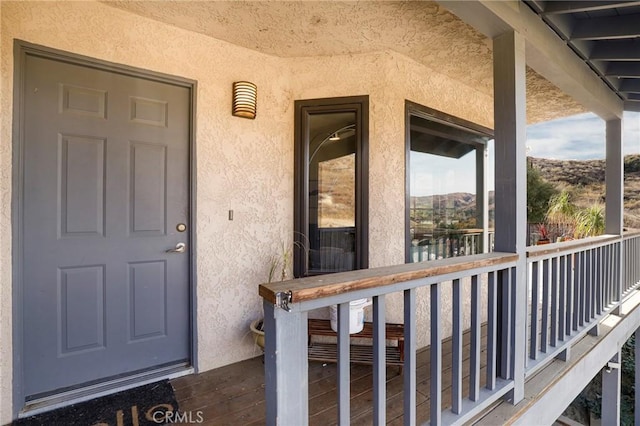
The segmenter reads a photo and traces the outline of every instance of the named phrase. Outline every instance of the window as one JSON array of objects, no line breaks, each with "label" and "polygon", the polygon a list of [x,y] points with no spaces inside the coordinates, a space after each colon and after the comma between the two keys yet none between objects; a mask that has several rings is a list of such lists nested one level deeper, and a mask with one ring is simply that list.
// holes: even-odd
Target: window
[{"label": "window", "polygon": [[486,146],[491,137],[489,130],[407,101],[406,105],[407,147],[406,262],[415,262],[481,253],[490,249],[489,234],[489,205],[492,194],[486,188]]},{"label": "window", "polygon": [[294,224],[296,247],[294,255],[294,273],[297,277],[353,270],[367,267],[367,175],[368,97],[355,97],[296,101],[295,192]]}]

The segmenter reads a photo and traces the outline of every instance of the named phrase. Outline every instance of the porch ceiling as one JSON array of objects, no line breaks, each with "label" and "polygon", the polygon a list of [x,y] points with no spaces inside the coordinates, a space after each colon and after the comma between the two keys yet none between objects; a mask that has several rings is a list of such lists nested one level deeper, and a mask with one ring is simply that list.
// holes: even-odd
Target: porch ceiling
[{"label": "porch ceiling", "polygon": [[624,100],[626,109],[640,111],[640,1],[562,1],[524,0],[567,44],[602,80]]},{"label": "porch ceiling", "polygon": [[[491,40],[433,1],[374,1],[368,2],[324,1],[146,1],[116,0],[105,2],[111,6],[175,26],[268,54],[283,57],[327,56],[366,53],[386,50],[398,52],[428,67],[488,94],[492,94],[493,88]],[[527,73],[528,96],[527,119],[532,123],[583,112],[584,108],[530,68]]]}]

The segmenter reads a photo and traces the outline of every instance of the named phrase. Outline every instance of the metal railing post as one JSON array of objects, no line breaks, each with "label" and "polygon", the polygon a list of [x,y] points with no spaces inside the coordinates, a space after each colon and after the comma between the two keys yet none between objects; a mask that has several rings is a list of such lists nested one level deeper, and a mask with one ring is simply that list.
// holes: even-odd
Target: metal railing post
[{"label": "metal railing post", "polygon": [[265,374],[266,424],[270,426],[283,425],[303,425],[308,424],[308,400],[307,323],[307,312],[296,311],[296,307],[292,306],[291,313],[277,307],[264,299],[265,352],[264,356]]}]

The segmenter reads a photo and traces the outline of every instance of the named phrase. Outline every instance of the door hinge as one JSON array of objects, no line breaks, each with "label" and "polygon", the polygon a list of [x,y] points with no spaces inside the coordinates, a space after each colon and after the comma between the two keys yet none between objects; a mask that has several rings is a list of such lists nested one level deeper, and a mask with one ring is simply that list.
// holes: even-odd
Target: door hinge
[{"label": "door hinge", "polygon": [[288,312],[291,312],[291,308],[289,307],[289,303],[291,303],[292,297],[292,293],[293,292],[290,291],[286,292],[277,292],[275,295],[276,300],[275,305],[280,308]]}]

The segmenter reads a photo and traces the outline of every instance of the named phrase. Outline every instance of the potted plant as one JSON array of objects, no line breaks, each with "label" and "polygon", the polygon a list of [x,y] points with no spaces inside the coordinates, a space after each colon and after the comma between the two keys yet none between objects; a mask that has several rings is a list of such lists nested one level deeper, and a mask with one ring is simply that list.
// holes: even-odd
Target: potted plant
[{"label": "potted plant", "polygon": [[537,242],[537,245],[549,244],[550,242],[548,232],[545,225],[540,223],[539,227],[539,231],[540,237]]},{"label": "potted plant", "polygon": [[[268,283],[274,282],[276,280],[283,281],[289,278],[292,261],[293,250],[283,243],[279,254],[272,256],[269,261]],[[265,341],[264,340],[264,321],[262,317],[251,322],[250,329],[254,337],[254,341],[260,348],[264,350]]]}]

